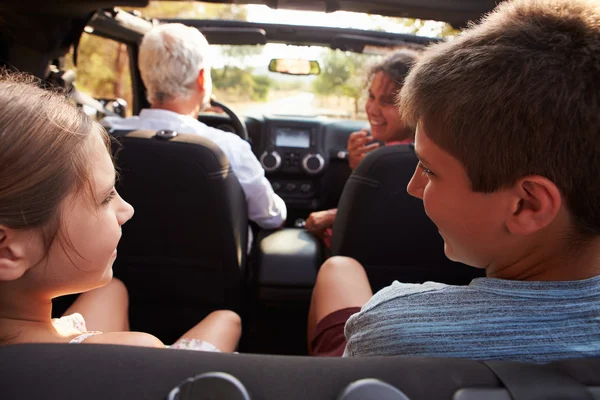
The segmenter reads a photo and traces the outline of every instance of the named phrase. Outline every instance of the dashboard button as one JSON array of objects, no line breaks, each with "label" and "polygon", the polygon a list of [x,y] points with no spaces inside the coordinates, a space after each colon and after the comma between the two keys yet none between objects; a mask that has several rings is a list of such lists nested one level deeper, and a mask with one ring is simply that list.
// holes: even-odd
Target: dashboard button
[{"label": "dashboard button", "polygon": [[287,183],[285,187],[285,190],[289,192],[292,192],[296,190],[297,185],[293,183]]},{"label": "dashboard button", "polygon": [[274,191],[279,191],[277,190],[281,189],[281,184],[278,182],[271,182],[271,185]]},{"label": "dashboard button", "polygon": [[301,191],[306,193],[312,190],[312,184],[308,183],[305,183],[301,185],[300,188]]}]

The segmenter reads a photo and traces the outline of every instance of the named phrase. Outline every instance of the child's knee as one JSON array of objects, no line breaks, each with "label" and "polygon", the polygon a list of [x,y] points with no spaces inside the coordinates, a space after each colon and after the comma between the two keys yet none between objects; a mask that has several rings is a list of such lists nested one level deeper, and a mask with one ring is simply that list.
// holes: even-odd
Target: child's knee
[{"label": "child's knee", "polygon": [[212,319],[216,319],[222,323],[234,329],[241,330],[242,321],[240,316],[236,313],[230,310],[219,310],[213,312],[209,314],[208,318]]},{"label": "child's knee", "polygon": [[352,258],[340,256],[336,256],[328,259],[321,267],[317,277],[317,281],[337,281],[343,277],[347,277],[350,275],[362,275],[366,276],[364,269],[360,263]]},{"label": "child's knee", "polygon": [[128,291],[124,283],[120,279],[114,278],[107,284],[106,288],[111,296],[127,303],[128,303]]}]

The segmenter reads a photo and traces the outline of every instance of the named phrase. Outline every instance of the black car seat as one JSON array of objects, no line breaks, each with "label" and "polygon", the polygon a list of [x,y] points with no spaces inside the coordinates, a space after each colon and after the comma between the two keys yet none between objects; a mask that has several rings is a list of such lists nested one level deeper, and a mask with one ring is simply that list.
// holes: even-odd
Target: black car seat
[{"label": "black car seat", "polygon": [[172,342],[211,311],[224,308],[239,311],[244,279],[248,239],[247,208],[244,193],[225,156],[218,146],[209,140],[196,135],[174,134],[170,131],[112,131],[118,142],[113,146],[119,175],[117,188],[121,196],[135,207],[134,217],[124,225],[115,268],[115,275],[124,281],[131,294],[130,315],[132,329],[153,333],[168,343]]},{"label": "black car seat", "polygon": [[[408,357],[401,356],[350,358],[279,356],[212,353],[171,349],[159,349],[112,345],[27,344],[0,346],[0,399],[58,399],[115,400],[215,399],[224,400],[245,399],[328,400],[407,399],[414,400],[485,400],[600,399],[600,357],[559,361],[544,365],[509,362],[481,362],[458,358]],[[189,391],[196,396],[185,396]],[[226,378],[220,384],[217,378]],[[176,386],[181,389],[177,395]]]},{"label": "black car seat", "polygon": [[368,154],[353,172],[345,185],[338,207],[337,216],[333,227],[332,254],[351,257],[359,261],[365,268],[374,291],[391,284],[393,280],[409,283],[419,283],[427,281],[434,281],[451,284],[468,284],[474,277],[483,276],[483,271],[450,261],[445,257],[443,242],[435,226],[425,214],[422,201],[409,195],[406,188],[414,172],[418,162],[412,145],[398,145],[384,147]]}]

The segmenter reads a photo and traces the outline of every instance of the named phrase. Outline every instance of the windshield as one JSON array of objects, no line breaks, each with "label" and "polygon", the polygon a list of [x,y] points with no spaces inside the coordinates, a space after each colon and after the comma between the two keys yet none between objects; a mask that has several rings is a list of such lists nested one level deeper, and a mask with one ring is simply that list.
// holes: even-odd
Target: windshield
[{"label": "windshield", "polygon": [[[218,101],[223,102],[242,115],[261,114],[307,116],[324,116],[349,119],[366,119],[364,104],[366,95],[365,82],[370,65],[377,61],[381,56],[344,52],[316,46],[295,46],[280,44],[269,44],[262,46],[212,46],[214,60],[212,72],[213,84],[213,91]],[[274,58],[296,58],[319,61],[321,71],[319,75],[290,75],[272,72],[268,70],[269,61]]]},{"label": "windshield", "polygon": [[[217,100],[227,105],[241,115],[265,114],[270,115],[318,116],[365,120],[366,81],[370,67],[392,49],[377,47],[365,49],[363,53],[346,52],[322,46],[303,46],[280,43],[268,43],[264,45],[249,46],[239,45],[212,45],[210,58],[214,94]],[[303,25],[312,25],[392,32],[437,37],[453,36],[456,32],[447,24],[435,21],[424,21],[406,18],[390,18],[377,15],[343,12],[334,13],[281,10],[274,10],[265,6],[201,3],[203,2],[151,1],[147,7],[141,8],[124,7],[125,11],[140,14],[145,18],[206,19],[214,22],[232,20],[255,22]],[[95,35],[92,30],[86,30],[78,44],[79,64],[74,66],[72,50],[65,59],[66,67],[77,71],[77,85],[80,90],[96,98],[105,99],[123,99],[126,104],[132,104],[132,85],[129,54],[126,45]],[[318,61],[321,74],[297,76],[271,72],[268,67],[271,60],[287,58]],[[128,106],[126,115],[131,115],[132,109]]]},{"label": "windshield", "polygon": [[[365,83],[370,66],[377,62],[387,50],[378,48],[378,54],[360,54],[316,46],[297,46],[274,43],[252,46],[213,45],[212,64],[213,90],[217,100],[228,105],[237,113],[244,115],[256,114],[322,116],[351,119],[366,119],[364,108],[366,97]],[[159,18],[213,19],[314,26],[322,26],[382,31],[440,38],[453,35],[457,32],[444,22],[382,16],[341,11],[332,13],[296,10],[274,9],[261,5],[243,5],[215,4],[200,2],[152,1],[146,8],[138,9],[144,17]],[[268,65],[272,58],[296,58],[319,61],[321,71],[320,75],[295,76],[269,72]]]}]

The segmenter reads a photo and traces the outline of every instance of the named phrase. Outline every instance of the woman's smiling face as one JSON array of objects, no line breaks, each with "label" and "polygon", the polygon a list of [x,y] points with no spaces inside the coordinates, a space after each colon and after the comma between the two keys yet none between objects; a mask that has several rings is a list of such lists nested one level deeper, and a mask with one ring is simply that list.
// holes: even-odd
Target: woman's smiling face
[{"label": "woman's smiling face", "polygon": [[366,104],[366,111],[371,128],[371,134],[377,140],[385,142],[396,141],[400,141],[410,138],[406,136],[411,135],[412,131],[406,129],[406,126],[400,116],[396,104],[396,96],[401,87],[384,72],[377,72],[373,77],[368,92],[368,98]]}]

